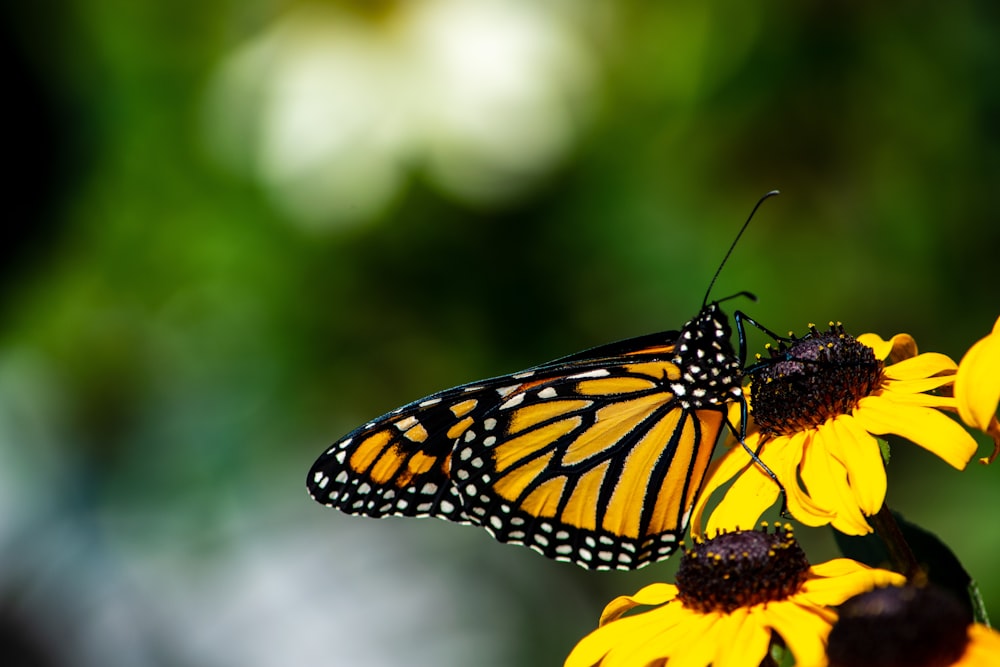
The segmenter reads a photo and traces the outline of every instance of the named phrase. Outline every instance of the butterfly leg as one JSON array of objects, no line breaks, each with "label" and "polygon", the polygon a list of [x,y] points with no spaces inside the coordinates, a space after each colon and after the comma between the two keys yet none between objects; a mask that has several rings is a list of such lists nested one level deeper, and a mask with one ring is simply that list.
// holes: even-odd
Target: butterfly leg
[{"label": "butterfly leg", "polygon": [[745,441],[748,412],[747,401],[744,399],[740,401],[741,407],[741,420],[740,427],[736,428],[729,419],[728,415],[725,416],[726,425],[738,440],[753,462],[778,486],[782,503],[780,513],[783,518],[790,518],[787,508],[787,495],[785,489],[774,472],[762,461],[759,454],[766,442],[762,441],[756,451],[752,450]]},{"label": "butterfly leg", "polygon": [[[739,348],[739,357],[741,364],[745,365],[747,352],[746,331],[746,323],[758,329],[777,342],[791,342],[790,338],[781,336],[775,333],[741,311],[735,311],[733,317],[738,338]],[[745,374],[756,368],[760,364],[755,364],[750,367],[743,370]]]}]

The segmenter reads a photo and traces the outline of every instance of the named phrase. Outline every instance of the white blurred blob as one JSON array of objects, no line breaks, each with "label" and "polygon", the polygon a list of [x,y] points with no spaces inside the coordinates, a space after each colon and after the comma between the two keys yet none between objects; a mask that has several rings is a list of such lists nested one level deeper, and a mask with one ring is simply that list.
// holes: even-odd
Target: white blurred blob
[{"label": "white blurred blob", "polygon": [[[220,490],[206,495],[183,483],[155,506],[146,498],[121,493],[130,485],[121,472],[77,450],[65,374],[53,360],[27,347],[0,350],[0,631],[10,631],[4,620],[14,618],[63,664],[79,667],[193,665],[208,667],[263,667],[303,665],[387,667],[498,666],[514,664],[511,648],[516,604],[508,576],[502,584],[457,566],[456,553],[467,553],[462,539],[483,549],[494,547],[483,533],[434,521],[399,521],[397,526],[347,517],[320,508],[305,495],[298,456],[291,470],[269,465],[264,477],[240,477],[245,493],[236,500],[226,493],[233,480],[220,480]],[[161,452],[147,449],[140,454],[171,465]]]},{"label": "white blurred blob", "polygon": [[519,0],[427,0],[400,3],[390,13],[364,18],[335,7],[305,6],[292,12],[231,54],[221,65],[210,86],[207,109],[209,142],[220,158],[239,169],[252,169],[284,212],[300,224],[319,227],[364,222],[384,212],[405,183],[408,169],[424,168],[432,181],[448,194],[472,203],[490,203],[516,197],[565,156],[589,113],[595,67],[571,18],[557,13],[557,5]]},{"label": "white blurred blob", "polygon": [[[321,665],[333,667],[434,667],[470,665],[493,667],[515,664],[510,644],[517,633],[509,621],[515,612],[508,592],[456,570],[452,559],[427,557],[434,548],[413,548],[420,540],[398,540],[387,533],[318,521],[311,527],[289,513],[279,528],[271,520],[248,527],[243,534],[210,541],[210,551],[180,532],[172,543],[159,536],[139,545],[134,538],[162,527],[168,522],[135,515],[147,525],[125,536],[114,517],[63,517],[36,523],[33,530],[2,537],[6,553],[0,555],[0,591],[19,590],[8,610],[26,621],[66,664],[78,667],[190,665],[209,667],[272,667],[276,665]],[[10,539],[17,537],[17,550],[10,554]],[[269,510],[255,506],[257,520]]]},{"label": "white blurred blob", "polygon": [[218,557],[207,562],[185,559],[180,550],[160,559],[136,552],[128,577],[143,590],[140,596],[156,604],[157,625],[164,636],[183,639],[183,658],[190,664],[242,667],[285,665],[315,665],[375,667],[465,665],[496,667],[512,663],[505,646],[512,631],[503,621],[510,608],[497,600],[498,592],[449,569],[438,558],[436,563],[381,531],[365,530],[349,520],[331,526],[331,521],[317,521],[314,532],[301,523],[260,534],[258,525],[238,538]]}]

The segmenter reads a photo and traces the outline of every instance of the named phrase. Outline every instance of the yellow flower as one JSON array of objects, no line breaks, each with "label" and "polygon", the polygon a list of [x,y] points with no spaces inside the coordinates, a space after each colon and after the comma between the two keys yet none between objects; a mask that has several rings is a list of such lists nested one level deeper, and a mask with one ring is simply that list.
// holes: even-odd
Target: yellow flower
[{"label": "yellow flower", "polygon": [[975,624],[969,627],[967,648],[959,660],[952,663],[953,667],[1000,667],[1000,633],[986,626],[979,624]]},{"label": "yellow flower", "polygon": [[863,593],[845,602],[839,609],[839,618],[828,638],[827,653],[830,667],[890,667],[900,665],[912,667],[1000,667],[1000,634],[985,626],[974,623],[969,611],[948,591],[932,586],[925,587],[905,586],[878,589]]},{"label": "yellow flower", "polygon": [[[964,468],[978,446],[970,434],[941,410],[956,411],[956,399],[948,395],[958,366],[947,356],[935,353],[918,354],[914,339],[903,333],[886,341],[871,333],[855,339],[832,323],[829,331],[821,333],[811,326],[809,334],[771,351],[772,357],[751,371],[750,402],[754,422],[747,431],[746,444],[777,477],[787,492],[787,507],[795,518],[812,527],[829,523],[844,533],[860,535],[872,532],[865,518],[876,513],[883,505],[887,484],[884,464],[876,436],[891,434],[901,436],[932,452],[957,469]],[[755,525],[762,513],[776,502],[779,486],[737,446],[713,463],[695,509],[693,527],[701,535],[702,515],[711,494],[738,475],[707,523],[707,533]],[[739,419],[734,409],[730,419]]]},{"label": "yellow flower", "polygon": [[998,404],[1000,400],[1000,318],[998,318],[991,334],[974,344],[964,356],[959,366],[954,385],[954,395],[957,401],[959,414],[964,422],[987,433],[994,439],[995,445],[992,455],[982,461],[989,462],[995,459],[1000,451],[1000,427],[996,415]]},{"label": "yellow flower", "polygon": [[[634,595],[618,597],[605,608],[599,627],[578,643],[565,662],[565,667],[647,667],[667,664],[671,667],[757,667],[768,652],[775,634],[794,655],[798,666],[825,665],[825,641],[837,614],[830,608],[861,592],[884,585],[902,585],[904,577],[884,570],[872,569],[848,559],[838,559],[811,567],[787,526],[772,533],[753,531],[727,533],[702,543],[684,554],[677,575],[677,586],[659,582],[643,588]],[[654,608],[630,615],[623,615],[641,606]]]}]

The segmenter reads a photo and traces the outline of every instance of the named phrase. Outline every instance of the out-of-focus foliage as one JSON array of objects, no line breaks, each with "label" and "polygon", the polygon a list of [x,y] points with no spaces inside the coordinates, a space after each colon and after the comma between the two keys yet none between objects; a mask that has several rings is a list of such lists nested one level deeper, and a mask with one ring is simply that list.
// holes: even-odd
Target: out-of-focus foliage
[{"label": "out-of-focus foliage", "polygon": [[[715,296],[752,289],[761,302],[737,305],[778,331],[838,318],[854,333],[910,331],[926,349],[956,356],[988,331],[1000,308],[995,276],[1000,212],[1000,13],[994,3],[800,2],[759,3],[518,0],[359,2],[139,3],[79,1],[6,6],[3,41],[11,68],[0,329],[0,623],[39,664],[146,665],[400,664],[554,664],[593,623],[606,596],[664,572],[594,576],[491,541],[483,532],[430,521],[365,522],[323,510],[304,495],[303,474],[324,445],[364,420],[439,388],[523,367],[616,338],[676,327],[696,312],[713,272],[753,202],[772,187],[785,193],[764,206],[719,279]],[[995,470],[976,466],[959,474],[901,447],[890,469],[890,503],[947,540],[996,606],[1000,581],[993,562],[1000,534],[980,527],[998,498]]]}]

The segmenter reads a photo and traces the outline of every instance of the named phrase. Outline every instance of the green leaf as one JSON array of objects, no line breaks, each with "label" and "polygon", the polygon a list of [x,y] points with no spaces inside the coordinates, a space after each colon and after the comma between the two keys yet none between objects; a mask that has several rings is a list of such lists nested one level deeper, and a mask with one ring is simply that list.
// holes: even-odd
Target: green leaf
[{"label": "green leaf", "polygon": [[881,456],[885,465],[889,464],[891,456],[891,449],[889,444],[887,440],[881,438],[875,437],[878,444]]}]

